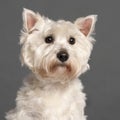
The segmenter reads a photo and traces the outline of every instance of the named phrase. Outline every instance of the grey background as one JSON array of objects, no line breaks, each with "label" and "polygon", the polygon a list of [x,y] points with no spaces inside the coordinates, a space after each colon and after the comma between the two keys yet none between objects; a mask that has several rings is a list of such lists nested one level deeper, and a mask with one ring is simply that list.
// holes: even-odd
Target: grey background
[{"label": "grey background", "polygon": [[19,40],[19,34],[22,27],[22,18],[21,16],[23,8],[24,7],[37,11],[55,20],[59,19],[74,20],[78,17],[87,15],[92,14],[98,14],[98,21],[96,25],[96,37],[95,35],[96,41],[93,52],[91,56],[91,60],[89,61],[91,68],[87,73],[81,76],[81,78],[85,87],[85,91],[87,94],[88,99],[87,102],[86,113],[88,116],[88,120],[120,120],[120,62],[120,37],[119,39],[120,31],[120,5],[119,0],[60,0],[0,0],[0,120],[4,120],[4,116],[6,111],[7,111],[15,106],[15,101],[16,93],[19,88],[22,84],[22,79],[26,76],[29,71],[24,67],[22,69],[19,59],[19,54],[20,48],[18,44]]}]

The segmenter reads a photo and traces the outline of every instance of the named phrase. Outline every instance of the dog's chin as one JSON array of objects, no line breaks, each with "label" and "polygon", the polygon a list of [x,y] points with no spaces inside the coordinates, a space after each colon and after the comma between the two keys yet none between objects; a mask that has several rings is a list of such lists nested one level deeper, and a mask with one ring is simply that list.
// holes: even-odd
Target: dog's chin
[{"label": "dog's chin", "polygon": [[73,66],[69,63],[53,63],[55,64],[50,64],[50,65],[46,71],[43,67],[43,69],[39,68],[41,69],[37,70],[37,74],[38,73],[40,77],[47,79],[64,80],[65,81],[66,80],[70,80],[74,78],[75,77],[75,73],[76,71],[75,66]]},{"label": "dog's chin", "polygon": [[54,64],[51,68],[49,74],[53,79],[58,80],[61,82],[64,82],[72,80],[69,78],[73,77],[73,73],[71,72],[73,72],[72,67],[70,64],[66,64],[61,63],[57,64]]},{"label": "dog's chin", "polygon": [[66,72],[69,73],[71,72],[71,65],[67,64],[59,63],[58,64],[54,64],[52,67],[51,65],[50,72],[54,74],[54,73],[58,74],[62,74]]}]

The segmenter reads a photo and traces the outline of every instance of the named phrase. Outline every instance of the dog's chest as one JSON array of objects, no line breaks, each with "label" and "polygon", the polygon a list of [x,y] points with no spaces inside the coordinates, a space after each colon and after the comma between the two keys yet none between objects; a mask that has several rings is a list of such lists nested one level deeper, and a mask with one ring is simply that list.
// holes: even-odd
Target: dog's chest
[{"label": "dog's chest", "polygon": [[85,104],[85,95],[82,91],[82,86],[80,82],[76,80],[74,83],[70,85],[65,89],[60,88],[60,89],[40,89],[36,87],[35,89],[28,89],[28,87],[23,89],[19,92],[18,99],[17,97],[18,105],[19,105],[26,110],[26,114],[31,118],[31,117],[35,119],[33,120],[40,120],[38,119],[47,120],[73,120],[70,118],[76,118],[74,119],[79,120],[75,117],[80,117],[80,115],[83,116]]},{"label": "dog's chest", "polygon": [[[78,98],[80,97],[76,95],[78,94],[77,92],[79,91],[73,91],[71,87],[71,90],[67,90],[65,91],[63,90],[62,92],[57,90],[53,90],[52,92],[52,90],[44,92],[39,92],[39,93],[38,95],[38,90],[34,91],[33,96],[32,94],[32,99],[28,99],[31,101],[29,101],[30,105],[29,103],[30,110],[32,114],[32,116],[35,116],[39,118],[42,117],[42,119],[48,119],[52,120],[55,118],[53,117],[58,118],[63,117],[62,120],[67,114],[72,114],[70,113],[73,108],[75,113],[75,110],[78,110],[77,96]],[[67,115],[69,116],[71,115]]]},{"label": "dog's chest", "polygon": [[59,112],[59,114],[66,110],[70,105],[73,101],[74,98],[71,96],[69,92],[62,93],[57,91],[48,91],[46,92],[41,92],[40,95],[36,96],[31,99],[31,103],[33,104],[33,108],[35,106],[37,111],[44,112],[47,114],[52,114],[50,113],[54,114],[52,113],[56,114],[54,113],[58,114]]}]

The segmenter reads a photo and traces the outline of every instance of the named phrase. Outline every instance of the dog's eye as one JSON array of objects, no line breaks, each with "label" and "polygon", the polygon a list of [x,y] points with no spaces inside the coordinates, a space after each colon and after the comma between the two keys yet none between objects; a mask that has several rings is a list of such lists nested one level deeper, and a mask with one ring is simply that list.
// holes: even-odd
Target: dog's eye
[{"label": "dog's eye", "polygon": [[53,43],[54,39],[52,35],[49,36],[48,35],[45,39],[45,42],[48,43]]},{"label": "dog's eye", "polygon": [[69,44],[73,45],[74,43],[75,45],[75,38],[71,37],[70,36],[69,42],[68,40]]}]

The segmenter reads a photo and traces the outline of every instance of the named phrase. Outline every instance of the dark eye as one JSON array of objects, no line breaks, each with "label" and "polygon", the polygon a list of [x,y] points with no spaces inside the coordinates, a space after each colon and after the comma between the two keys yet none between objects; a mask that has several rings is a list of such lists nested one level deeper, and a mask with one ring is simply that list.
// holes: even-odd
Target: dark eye
[{"label": "dark eye", "polygon": [[75,45],[75,38],[71,37],[70,36],[69,42],[68,40],[69,44],[73,45],[74,43]]},{"label": "dark eye", "polygon": [[49,36],[48,35],[45,39],[45,42],[48,43],[53,43],[54,39],[52,35]]}]

